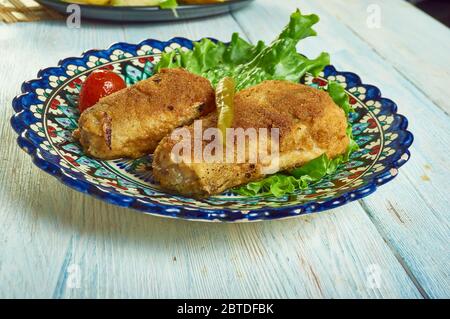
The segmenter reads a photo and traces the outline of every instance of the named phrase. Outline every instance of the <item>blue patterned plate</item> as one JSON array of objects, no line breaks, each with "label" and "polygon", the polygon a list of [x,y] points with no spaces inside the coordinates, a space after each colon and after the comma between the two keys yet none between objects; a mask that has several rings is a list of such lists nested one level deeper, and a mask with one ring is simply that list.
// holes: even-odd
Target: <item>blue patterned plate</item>
[{"label": "blue patterned plate", "polygon": [[182,38],[175,38],[169,41],[146,40],[138,44],[117,43],[105,50],[91,50],[78,57],[71,57],[60,61],[59,66],[40,70],[37,79],[26,82],[22,85],[22,94],[14,99],[13,106],[16,113],[11,120],[12,126],[18,134],[18,145],[30,154],[35,164],[67,185],[81,192],[87,193],[110,203],[139,210],[146,213],[171,217],[209,221],[239,221],[283,218],[327,210],[361,198],[375,191],[376,187],[389,181],[397,175],[399,167],[407,161],[410,155],[408,149],[414,138],[407,128],[407,121],[405,117],[397,113],[397,105],[390,100],[381,97],[379,89],[371,85],[362,84],[360,78],[353,73],[337,71],[332,65],[327,67],[319,77],[305,76],[304,83],[316,87],[323,87],[330,79],[344,85],[356,112],[352,113],[353,133],[360,147],[359,151],[353,154],[350,161],[340,166],[336,173],[312,185],[308,189],[289,196],[278,198],[270,196],[242,197],[228,192],[201,200],[197,200],[167,193],[156,184],[151,176],[151,155],[135,160],[122,160],[100,161],[86,156],[79,144],[72,139],[71,132],[77,127],[78,111],[76,106],[80,87],[88,74],[97,69],[109,69],[121,75],[129,85],[150,77],[161,53],[175,48],[192,49],[193,41]]}]

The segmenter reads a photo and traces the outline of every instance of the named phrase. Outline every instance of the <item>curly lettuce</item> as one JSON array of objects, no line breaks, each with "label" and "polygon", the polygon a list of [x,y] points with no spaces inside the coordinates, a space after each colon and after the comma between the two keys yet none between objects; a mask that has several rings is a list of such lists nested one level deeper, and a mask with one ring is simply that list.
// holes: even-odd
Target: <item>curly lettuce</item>
[{"label": "curly lettuce", "polygon": [[156,72],[163,68],[184,68],[193,73],[206,77],[215,87],[220,79],[224,77],[233,77],[238,91],[260,83],[266,80],[287,80],[297,82],[308,72],[316,76],[329,62],[329,54],[324,52],[314,59],[310,59],[298,53],[296,47],[299,41],[306,38],[317,34],[311,27],[319,21],[318,15],[304,15],[298,10],[291,15],[289,23],[272,43],[268,45],[261,41],[254,45],[249,44],[236,33],[232,35],[231,43],[215,42],[207,38],[195,43],[193,49],[188,51],[176,50],[162,54],[160,62],[155,67]]}]

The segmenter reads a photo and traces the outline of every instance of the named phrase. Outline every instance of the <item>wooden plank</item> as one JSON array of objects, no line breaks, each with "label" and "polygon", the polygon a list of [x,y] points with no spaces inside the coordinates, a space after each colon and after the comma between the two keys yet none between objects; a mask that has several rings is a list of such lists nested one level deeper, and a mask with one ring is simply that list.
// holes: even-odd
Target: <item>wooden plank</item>
[{"label": "wooden plank", "polygon": [[393,246],[418,282],[430,297],[438,298],[448,298],[450,283],[448,244],[450,232],[449,219],[450,221],[449,198],[450,186],[448,182],[450,177],[448,161],[445,154],[449,153],[449,139],[450,123],[444,114],[431,103],[425,96],[414,90],[414,86],[400,76],[388,75],[391,71],[377,67],[367,67],[367,63],[356,59],[361,67],[366,67],[366,73],[372,73],[376,83],[389,83],[389,89],[384,90],[387,96],[392,96],[399,105],[400,111],[410,118],[410,129],[415,135],[415,141],[411,150],[412,156],[410,161],[401,170],[397,179],[376,193],[364,200],[364,207],[386,240]]},{"label": "wooden plank", "polygon": [[[436,107],[425,93],[421,92],[411,80],[404,78],[405,72],[399,72],[394,60],[392,68],[381,67],[382,59],[376,59],[374,55],[344,54],[339,57],[340,61],[351,61],[352,65],[344,68],[357,71],[364,79],[381,87],[385,96],[391,97],[398,103],[400,112],[406,115],[410,121],[410,129],[415,135],[415,141],[411,149],[412,159],[401,171],[399,178],[402,182],[394,181],[385,192],[381,190],[364,200],[364,206],[382,235],[397,253],[401,261],[411,272],[411,276],[423,289],[427,296],[434,298],[449,298],[450,272],[448,268],[450,257],[447,247],[450,233],[449,185],[450,171],[446,154],[450,153],[450,123],[446,114]],[[439,56],[430,59],[440,65]],[[426,65],[421,69],[424,74],[428,74]]]},{"label": "wooden plank", "polygon": [[[0,290],[0,296],[26,297],[199,297],[335,297],[421,297],[419,291],[378,233],[371,221],[357,203],[326,213],[303,218],[254,224],[234,225],[203,224],[149,217],[103,203],[63,187],[55,180],[33,167],[29,159],[14,144],[14,135],[5,119],[1,124],[1,146],[8,150],[3,157],[5,165],[0,168],[1,201],[9,203],[0,209],[0,219],[7,221],[0,225],[1,243],[0,282],[5,283]],[[116,25],[93,25],[83,23],[81,30],[70,30],[57,23],[28,24],[6,29],[12,36],[7,40],[18,44],[7,56],[5,66],[14,66],[16,71],[6,83],[2,83],[1,101],[8,104],[23,79],[32,77],[37,69],[45,65],[52,65],[61,57],[75,55],[87,48],[96,47],[100,48],[118,40],[136,41],[146,36],[168,38],[177,35],[197,38],[208,35],[227,40],[232,32],[239,29],[230,18],[223,17],[217,20],[197,20],[186,24],[135,26],[123,28]],[[271,20],[275,33],[279,30],[278,25],[286,22],[287,14]],[[25,41],[31,29],[38,27],[40,36],[32,41]],[[373,270],[380,271],[380,286],[371,285]],[[266,20],[254,24],[255,30],[262,30]],[[31,55],[35,58],[27,64],[21,63]],[[246,11],[249,15],[259,4],[253,6]],[[58,50],[51,50],[49,46],[58,44]],[[10,118],[11,110],[1,116]]]},{"label": "wooden plank", "polygon": [[363,206],[393,251],[397,252],[397,257],[404,267],[409,270],[410,274],[416,285],[421,287],[422,295],[432,298],[450,298],[449,288],[450,282],[448,265],[450,261],[448,247],[450,228],[448,222],[449,213],[448,208],[444,211],[438,211],[431,209],[421,192],[416,189],[406,175],[399,175],[399,185],[393,184],[386,185],[384,190],[377,193],[363,201]]},{"label": "wooden plank", "polygon": [[[370,222],[357,205],[350,206],[343,210],[301,219],[237,225],[209,224],[197,223],[148,217],[98,202],[89,200],[88,214],[95,212],[95,217],[88,219],[81,218],[80,237],[74,249],[67,252],[71,263],[78,264],[81,270],[80,289],[65,288],[59,291],[58,297],[81,298],[101,297],[212,298],[345,297],[421,297],[394,258],[377,237],[364,236],[368,233],[378,235]],[[371,286],[369,274],[372,268],[380,270],[380,288]],[[355,228],[355,219],[359,224]]]},{"label": "wooden plank", "polygon": [[[448,160],[446,155],[449,151],[450,135],[450,123],[445,113],[434,105],[425,94],[420,91],[393,66],[374,51],[363,41],[344,25],[316,3],[303,1],[297,5],[307,12],[314,12],[320,15],[321,21],[317,28],[319,35],[317,41],[309,40],[302,46],[302,51],[312,56],[318,54],[322,49],[331,52],[332,61],[338,69],[357,72],[365,83],[372,83],[381,88],[385,96],[390,97],[398,103],[400,112],[406,115],[410,121],[410,129],[415,135],[415,141],[411,149],[412,158],[408,164],[400,170],[400,177],[363,201],[364,207],[379,230],[400,260],[408,269],[413,280],[425,290],[424,295],[432,297],[448,297],[450,284],[449,279],[449,254],[445,252],[449,236],[449,197],[450,187],[448,181],[450,176]],[[263,1],[259,1],[265,5],[259,10],[254,10],[245,16],[235,15],[238,21],[250,37],[258,35],[252,35],[252,21],[258,17],[263,20],[267,19],[272,15],[285,15],[294,10],[296,5],[291,2],[268,9]],[[408,229],[403,225],[400,219],[409,220]],[[269,28],[264,30],[264,34],[277,33]]]},{"label": "wooden plank", "polygon": [[75,213],[83,213],[83,200],[72,200],[73,196],[81,197],[67,187],[62,187],[48,175],[39,171],[32,163],[28,155],[19,149],[15,142],[16,136],[9,124],[9,119],[13,112],[11,102],[14,96],[20,93],[20,86],[24,80],[35,78],[38,70],[44,67],[56,65],[61,58],[69,56],[78,56],[84,48],[104,47],[115,41],[122,39],[121,27],[117,25],[116,30],[85,23],[81,29],[68,29],[64,22],[51,22],[47,23],[24,23],[0,26],[0,50],[5,58],[0,65],[0,73],[6,76],[1,79],[0,103],[4,106],[0,128],[0,146],[2,150],[0,170],[0,214],[2,222],[0,228],[0,297],[51,297],[57,284],[58,274],[64,261],[66,248],[74,234],[68,228]]},{"label": "wooden plank", "polygon": [[[355,34],[372,47],[374,51],[387,60],[402,74],[415,85],[415,89],[421,91],[432,101],[443,109],[448,114],[450,110],[450,93],[448,89],[448,83],[450,83],[450,32],[449,28],[407,2],[399,0],[395,1],[389,0],[335,0],[331,1],[325,0],[317,0],[317,4],[321,9],[336,17],[340,23],[348,26]],[[370,15],[380,12],[380,26],[375,28],[373,24],[366,24],[371,19]]]}]

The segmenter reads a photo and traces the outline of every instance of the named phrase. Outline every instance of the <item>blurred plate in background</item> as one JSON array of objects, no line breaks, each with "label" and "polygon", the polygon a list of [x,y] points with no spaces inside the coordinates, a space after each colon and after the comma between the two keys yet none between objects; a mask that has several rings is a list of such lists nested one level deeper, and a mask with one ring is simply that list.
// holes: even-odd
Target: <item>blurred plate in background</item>
[{"label": "blurred plate in background", "polygon": [[[108,21],[129,22],[150,22],[171,21],[204,17],[226,13],[242,8],[254,0],[230,0],[223,3],[194,5],[188,5],[180,4],[176,10],[177,18],[174,11],[169,9],[163,9],[153,6],[103,6],[79,4],[82,18],[95,19]],[[71,4],[57,0],[35,0],[43,5],[53,9],[63,14],[67,14],[66,7]]]}]

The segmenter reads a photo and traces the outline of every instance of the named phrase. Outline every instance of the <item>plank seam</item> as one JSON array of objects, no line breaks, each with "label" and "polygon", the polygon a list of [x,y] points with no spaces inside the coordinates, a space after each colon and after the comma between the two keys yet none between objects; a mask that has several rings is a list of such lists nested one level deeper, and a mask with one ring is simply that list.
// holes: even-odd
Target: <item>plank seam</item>
[{"label": "plank seam", "polygon": [[[368,216],[380,236],[389,248],[391,252],[397,260],[405,272],[408,277],[416,288],[422,297],[428,300],[430,297],[421,285],[416,277],[408,266],[403,258],[393,245],[389,242],[385,233],[376,222],[373,217],[369,209],[363,200],[357,202],[359,202],[365,212]],[[364,43],[373,51],[375,55],[379,56],[386,64],[392,66],[397,73],[420,92],[434,105],[440,110],[442,110],[448,117],[448,114],[445,110],[430,99],[428,95],[419,88],[412,82],[396,67],[385,58],[381,53],[376,50],[366,41],[361,37],[347,24],[343,22],[339,19],[339,20],[349,31],[360,39]],[[249,38],[244,29],[234,15],[232,14],[233,18],[242,30],[244,30],[245,37]]]},{"label": "plank seam", "polygon": [[54,299],[60,299],[62,298],[64,294],[67,281],[67,272],[70,262],[72,259],[72,253],[74,245],[74,240],[73,236],[72,236],[68,245],[61,268],[59,273],[58,278],[52,297]]},{"label": "plank seam", "polygon": [[251,40],[251,39],[245,29],[241,24],[237,18],[235,17],[234,12],[230,12],[230,14],[232,18],[238,26],[240,30],[241,30],[248,42],[250,42],[252,45],[253,43]]},{"label": "plank seam", "polygon": [[[436,218],[440,221],[444,223],[446,222],[442,220],[442,219],[438,212],[436,210],[426,198],[426,197],[423,196],[422,192],[418,189],[413,181],[407,172],[405,170],[405,177],[411,185],[411,186],[417,193],[417,194],[420,198],[426,205],[427,207]],[[445,201],[447,202],[445,198],[441,199]]]},{"label": "plank seam", "polygon": [[376,229],[401,266],[418,291],[424,299],[429,299],[431,298],[419,282],[417,278],[408,266],[405,260],[388,239],[385,232],[379,225],[375,220],[373,213],[367,205],[364,200],[359,200],[358,202],[371,221],[374,225]]},{"label": "plank seam", "polygon": [[[415,88],[425,97],[430,101],[430,103],[440,110],[448,117],[450,117],[450,115],[445,108],[441,106],[436,102],[424,91],[417,85],[413,82],[399,69],[394,65],[392,63],[391,65],[398,74],[402,77]],[[381,57],[384,61],[388,62],[389,61],[382,56],[374,49],[372,50]]]},{"label": "plank seam", "polygon": [[369,49],[373,52],[385,62],[389,65],[404,79],[420,92],[427,99],[438,109],[440,110],[448,117],[450,116],[446,109],[431,98],[427,93],[408,78],[406,74],[405,74],[396,66],[391,62],[380,52],[361,36],[352,28],[352,26],[346,23],[338,17],[335,18],[340,22],[353,34],[369,47]]}]

